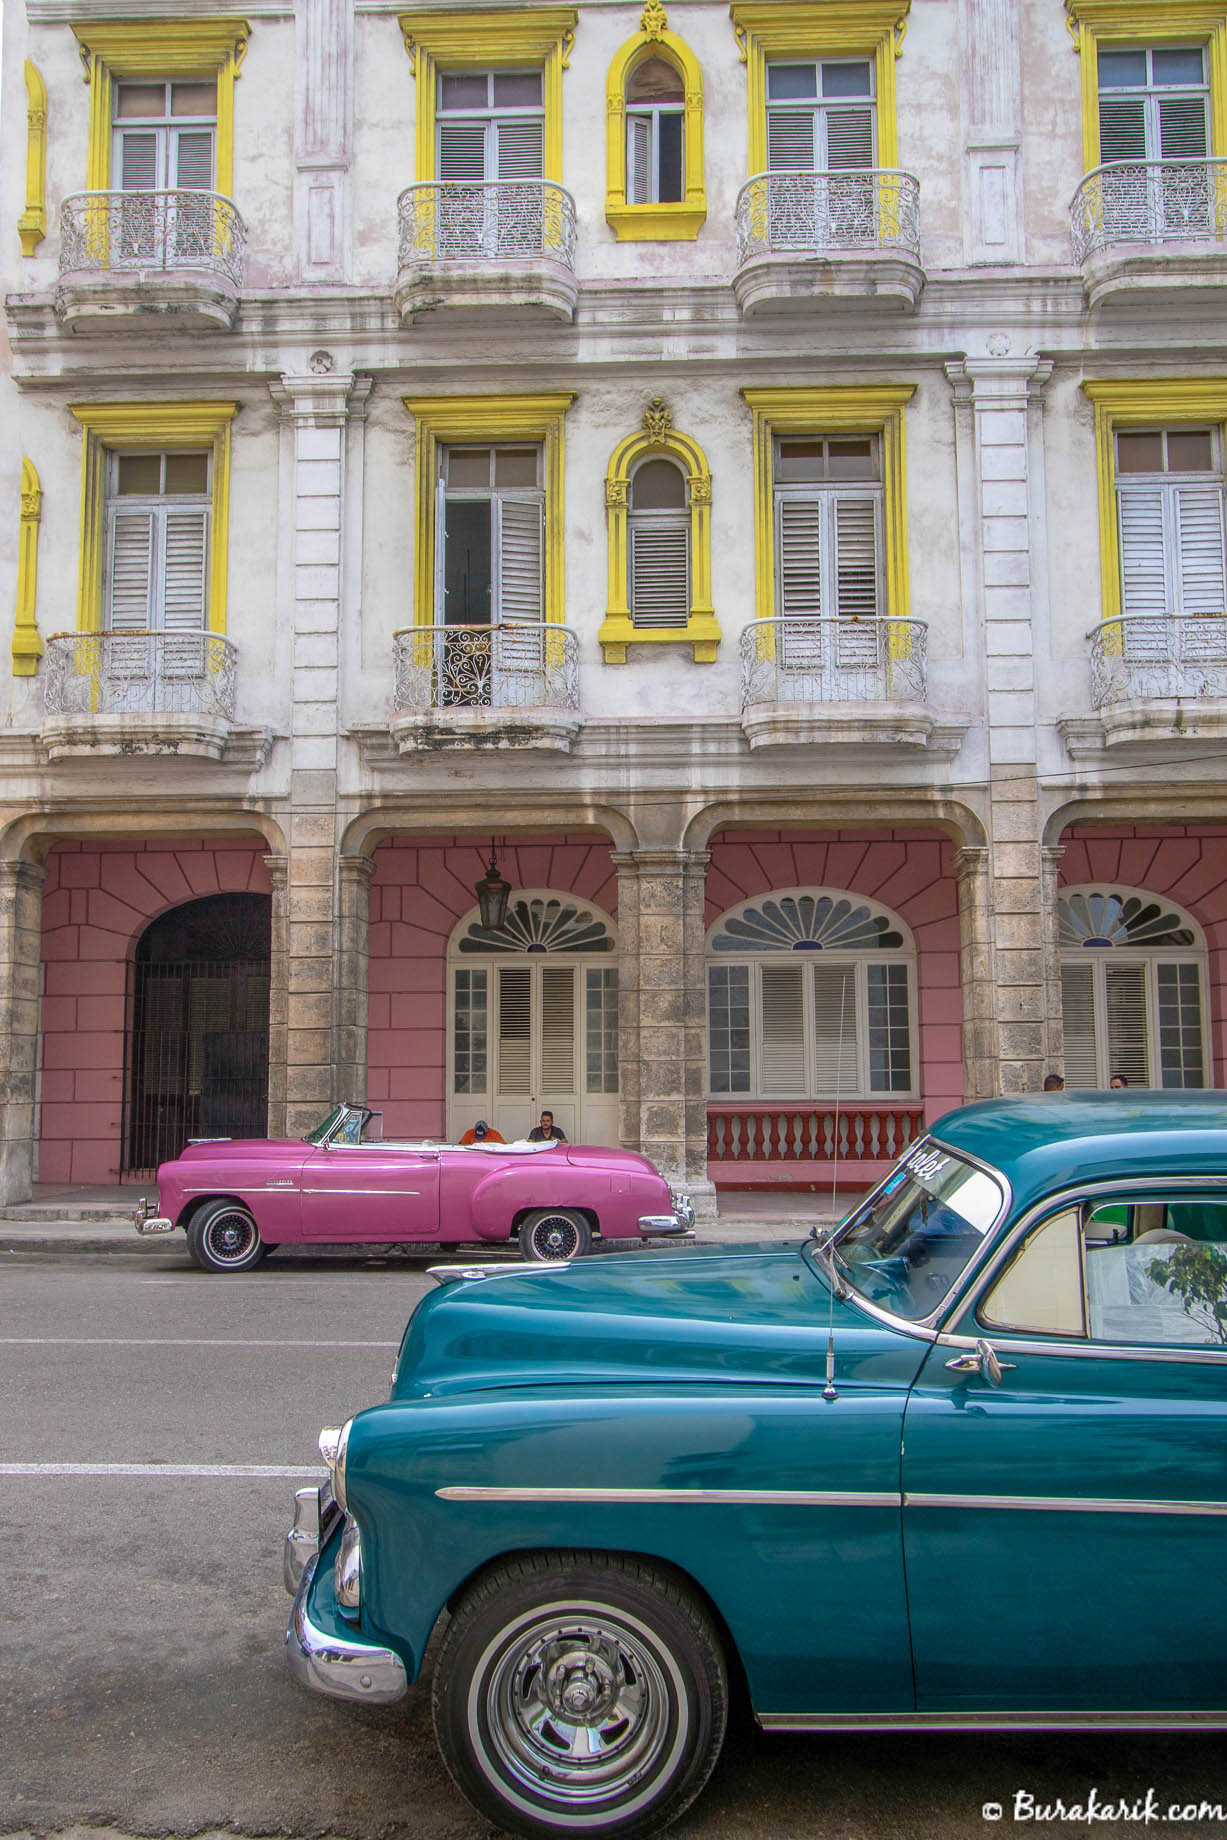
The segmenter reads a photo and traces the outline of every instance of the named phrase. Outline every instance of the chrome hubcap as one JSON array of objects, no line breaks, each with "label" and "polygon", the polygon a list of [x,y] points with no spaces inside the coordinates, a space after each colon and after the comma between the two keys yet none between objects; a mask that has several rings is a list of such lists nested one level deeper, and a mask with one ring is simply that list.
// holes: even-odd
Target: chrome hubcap
[{"label": "chrome hubcap", "polygon": [[246,1214],[236,1211],[228,1211],[215,1217],[205,1231],[205,1244],[210,1255],[217,1263],[232,1264],[240,1261],[249,1255],[255,1242],[255,1226]]},{"label": "chrome hubcap", "polygon": [[579,1236],[573,1222],[563,1217],[552,1217],[537,1224],[533,1231],[534,1246],[542,1258],[559,1260],[572,1257],[577,1249]]}]

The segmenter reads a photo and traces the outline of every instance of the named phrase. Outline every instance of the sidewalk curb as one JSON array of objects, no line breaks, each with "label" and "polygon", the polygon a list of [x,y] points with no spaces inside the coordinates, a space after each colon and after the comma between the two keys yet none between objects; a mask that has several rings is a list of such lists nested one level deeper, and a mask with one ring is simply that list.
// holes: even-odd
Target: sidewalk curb
[{"label": "sidewalk curb", "polygon": [[[160,1242],[179,1251],[185,1250],[177,1234],[144,1239],[129,1224],[107,1235],[91,1230],[51,1233],[31,1227],[14,1232],[0,1221],[0,1258],[21,1254],[54,1255],[147,1255],[147,1250]],[[285,1256],[300,1259],[379,1259],[397,1263],[402,1259],[473,1260],[505,1249],[501,1245],[486,1247],[416,1244],[408,1249],[382,1242],[326,1243],[286,1242]],[[742,1218],[729,1220],[716,1231],[699,1229],[695,1240],[675,1245],[672,1249],[680,1252],[692,1247],[764,1243],[797,1243],[808,1237],[813,1220],[775,1221]],[[670,1249],[668,1241],[606,1241],[610,1253],[633,1250],[640,1246],[661,1251]]]}]

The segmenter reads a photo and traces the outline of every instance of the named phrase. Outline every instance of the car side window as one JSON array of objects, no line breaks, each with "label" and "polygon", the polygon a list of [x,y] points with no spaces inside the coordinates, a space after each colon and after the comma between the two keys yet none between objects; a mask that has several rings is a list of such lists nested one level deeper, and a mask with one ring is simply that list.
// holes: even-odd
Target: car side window
[{"label": "car side window", "polygon": [[1168,1346],[1227,1346],[1227,1200],[1149,1200],[1090,1210],[1084,1228],[1087,1313],[1090,1336],[1095,1340]]},{"label": "car side window", "polygon": [[1067,1208],[1049,1219],[1028,1235],[980,1306],[979,1318],[986,1327],[1083,1338],[1086,1332],[1082,1266],[1082,1243],[1078,1208]]}]

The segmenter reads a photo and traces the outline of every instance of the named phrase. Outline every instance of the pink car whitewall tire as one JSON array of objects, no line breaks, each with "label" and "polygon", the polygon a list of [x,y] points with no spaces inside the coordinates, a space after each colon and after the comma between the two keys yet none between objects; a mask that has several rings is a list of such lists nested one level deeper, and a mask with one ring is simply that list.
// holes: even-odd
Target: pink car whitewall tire
[{"label": "pink car whitewall tire", "polygon": [[251,1270],[268,1255],[269,1249],[262,1239],[253,1216],[241,1203],[220,1199],[206,1204],[196,1212],[187,1231],[187,1242],[191,1257],[202,1270],[213,1273],[231,1273]]}]

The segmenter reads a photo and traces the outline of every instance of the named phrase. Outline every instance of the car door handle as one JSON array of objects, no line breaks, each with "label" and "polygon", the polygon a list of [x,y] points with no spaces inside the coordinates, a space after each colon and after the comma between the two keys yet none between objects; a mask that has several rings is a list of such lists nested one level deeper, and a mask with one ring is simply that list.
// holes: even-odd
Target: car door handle
[{"label": "car door handle", "polygon": [[977,1373],[994,1387],[1000,1387],[1004,1371],[1014,1371],[1016,1364],[1000,1361],[995,1351],[986,1339],[979,1338],[973,1348],[948,1360],[945,1365],[949,1371],[968,1374]]}]

